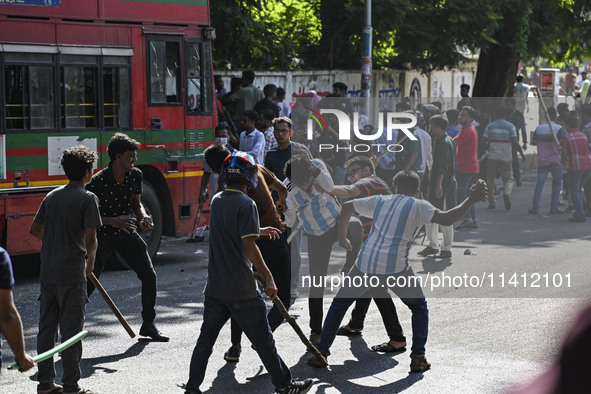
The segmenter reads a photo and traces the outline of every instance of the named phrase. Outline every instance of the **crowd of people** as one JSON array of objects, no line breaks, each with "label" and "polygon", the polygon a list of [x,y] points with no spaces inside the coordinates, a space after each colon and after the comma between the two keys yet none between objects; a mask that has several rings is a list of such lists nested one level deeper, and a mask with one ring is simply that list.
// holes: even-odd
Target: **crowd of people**
[{"label": "crowd of people", "polygon": [[[268,311],[252,273],[253,267],[265,281],[263,291],[270,299],[279,298],[287,309],[298,294],[303,236],[307,237],[311,285],[308,299],[310,340],[325,358],[309,357],[308,364],[323,368],[336,335],[360,335],[372,298],[379,310],[390,340],[371,348],[375,352],[404,353],[407,343],[388,288],[412,311],[412,336],[410,372],[424,372],[432,367],[426,357],[429,317],[427,302],[418,282],[395,288],[388,279],[414,277],[408,252],[422,230],[430,243],[417,254],[450,260],[455,230],[478,230],[475,203],[488,200],[488,208],[495,209],[499,194],[506,210],[511,210],[512,185],[522,186],[520,160],[528,146],[524,114],[528,100],[523,101],[520,76],[516,79],[515,96],[491,102],[469,96],[470,86],[463,83],[457,107],[445,109],[440,102],[412,107],[409,101],[397,102],[396,113],[412,115],[417,121],[407,132],[382,133],[383,145],[394,144],[402,149],[356,153],[352,148],[322,152],[320,144],[353,144],[357,141],[340,141],[329,113],[327,130],[316,130],[312,140],[297,125],[301,107],[284,106],[285,92],[269,84],[261,91],[253,85],[254,73],[246,70],[239,82],[232,81],[231,92],[225,93],[217,78],[219,108],[224,120],[215,128],[215,143],[207,148],[199,202],[210,201],[208,274],[201,331],[190,362],[185,394],[200,393],[210,355],[221,328],[231,319],[231,343],[223,358],[230,363],[240,361],[242,331],[247,336],[265,366],[278,393],[305,393],[314,385],[311,379],[296,381],[274,347],[273,332],[285,319],[276,306]],[[140,144],[123,133],[115,134],[108,145],[110,165],[93,176],[96,153],[81,145],[64,151],[62,165],[70,183],[47,194],[29,231],[43,242],[41,257],[41,307],[37,351],[41,353],[55,346],[58,326],[64,341],[83,329],[85,302],[95,288],[86,276],[99,277],[109,256],[117,250],[140,278],[143,324],[139,333],[156,341],[169,341],[155,326],[157,279],[146,245],[135,230],[154,226],[141,203],[142,172],[134,166]],[[553,177],[549,214],[574,213],[568,220],[582,223],[591,212],[591,106],[583,103],[573,110],[564,105],[547,109],[548,120],[537,127],[529,143],[538,147],[538,174],[530,214],[541,211],[541,192],[548,173]],[[93,393],[78,386],[82,348],[79,343],[63,351],[63,387],[56,383],[52,358],[39,364],[37,393]],[[332,250],[336,242],[348,252],[341,272],[350,278],[369,277],[384,285],[371,288],[342,286],[324,317],[322,278],[327,276]],[[33,366],[22,345],[22,325],[11,299],[0,290],[0,301],[9,318],[0,320],[0,328],[8,338],[23,371]],[[316,101],[315,109],[338,109],[353,117],[354,106],[346,97],[347,85],[337,81],[330,96]],[[6,253],[0,250],[0,289],[11,289],[13,284]],[[375,134],[376,128],[359,116],[359,129],[365,134]],[[349,307],[356,304],[348,324],[340,325]],[[562,191],[569,204],[566,210],[559,208]]]}]

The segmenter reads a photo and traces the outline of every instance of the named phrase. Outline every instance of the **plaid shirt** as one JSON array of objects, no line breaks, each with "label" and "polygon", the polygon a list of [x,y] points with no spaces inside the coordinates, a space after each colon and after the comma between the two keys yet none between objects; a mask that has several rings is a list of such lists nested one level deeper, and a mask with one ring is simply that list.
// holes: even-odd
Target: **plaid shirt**
[{"label": "plaid shirt", "polygon": [[563,154],[567,161],[568,170],[573,171],[591,169],[591,157],[589,153],[588,141],[584,134],[577,129],[574,129],[563,138],[561,142]]},{"label": "plaid shirt", "polygon": [[[273,127],[269,127],[268,129],[264,131],[265,140],[265,144],[264,153],[263,157],[266,157],[268,151],[278,146],[278,144],[275,138],[274,133],[274,129]],[[260,163],[258,164],[262,164],[264,163]]]}]

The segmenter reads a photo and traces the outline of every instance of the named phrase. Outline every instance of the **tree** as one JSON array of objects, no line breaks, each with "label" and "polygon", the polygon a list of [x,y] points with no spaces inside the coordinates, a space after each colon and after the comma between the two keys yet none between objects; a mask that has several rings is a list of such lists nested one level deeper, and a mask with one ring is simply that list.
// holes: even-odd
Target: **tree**
[{"label": "tree", "polygon": [[[426,72],[460,65],[472,54],[479,54],[479,60],[473,95],[483,97],[495,97],[511,95],[519,60],[541,57],[555,63],[578,59],[591,55],[591,47],[586,43],[591,34],[591,0],[374,0],[372,16],[374,69],[408,68]],[[324,68],[359,69],[365,0],[217,0],[211,2],[212,21],[218,32],[214,48],[214,61],[216,66],[244,68],[250,67],[267,69]]]},{"label": "tree", "polygon": [[313,43],[320,38],[320,21],[317,15],[317,11],[319,0],[308,1],[296,0],[278,0],[274,1],[258,0],[217,0],[210,2],[212,24],[216,29],[217,38],[214,42],[213,49],[214,67],[219,68],[291,69],[299,66],[301,62],[299,55],[301,45]]},{"label": "tree", "polygon": [[587,44],[587,38],[591,32],[589,17],[591,2],[587,0],[502,0],[495,3],[497,11],[501,16],[500,22],[492,36],[494,41],[482,47],[479,55],[478,70],[473,95],[483,97],[512,96],[514,80],[520,59],[530,59],[536,57],[542,57],[553,63],[581,59],[591,54],[591,49]]}]

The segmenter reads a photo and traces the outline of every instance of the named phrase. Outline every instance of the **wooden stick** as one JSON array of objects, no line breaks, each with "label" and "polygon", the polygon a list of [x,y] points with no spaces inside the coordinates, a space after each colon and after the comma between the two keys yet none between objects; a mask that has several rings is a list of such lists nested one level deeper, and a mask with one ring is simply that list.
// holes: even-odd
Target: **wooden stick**
[{"label": "wooden stick", "polygon": [[205,202],[201,201],[198,206],[198,210],[194,224],[190,237],[190,240],[189,238],[188,242],[194,240],[195,236],[196,236],[197,228],[199,227],[199,223],[202,212],[203,204]]},{"label": "wooden stick", "polygon": [[[277,307],[281,314],[285,319],[292,327],[306,347],[310,351],[315,355],[317,359],[321,361],[325,366],[329,366],[327,360],[309,340],[305,335],[299,326],[296,321],[288,312],[279,297],[275,297],[272,301]],[[264,290],[266,286],[265,281],[263,277],[257,272],[253,272],[253,276]]]},{"label": "wooden stick", "polygon": [[110,297],[106,291],[93,273],[88,277],[94,285],[101,295],[107,304],[132,339],[136,335],[123,316]]}]

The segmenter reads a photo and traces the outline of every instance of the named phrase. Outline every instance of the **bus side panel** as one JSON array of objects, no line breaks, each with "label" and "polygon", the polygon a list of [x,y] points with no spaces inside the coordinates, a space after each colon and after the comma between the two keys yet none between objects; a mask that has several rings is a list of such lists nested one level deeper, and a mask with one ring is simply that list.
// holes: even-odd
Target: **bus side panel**
[{"label": "bus side panel", "polygon": [[60,44],[75,45],[98,45],[120,47],[132,47],[130,28],[107,25],[93,25],[71,24],[58,24],[56,29],[57,31],[57,40]]},{"label": "bus side panel", "polygon": [[33,221],[35,215],[46,193],[40,194],[22,195],[15,195],[6,197],[6,213],[7,249],[10,255],[14,255],[34,253],[38,253],[41,249],[41,241],[29,234],[29,229]]},{"label": "bus side panel", "polygon": [[164,1],[140,0],[104,0],[102,10],[103,14],[101,18],[109,20],[119,20],[123,21],[134,20],[140,20],[144,22],[159,22],[180,23],[204,25],[209,25],[209,19],[208,0],[168,0]]},{"label": "bus side panel", "polygon": [[51,23],[21,20],[17,21],[8,20],[4,20],[0,29],[0,42],[15,43],[56,43],[56,32],[55,25]]}]

